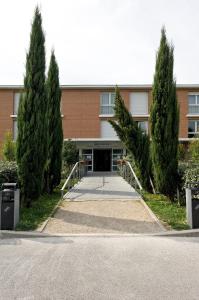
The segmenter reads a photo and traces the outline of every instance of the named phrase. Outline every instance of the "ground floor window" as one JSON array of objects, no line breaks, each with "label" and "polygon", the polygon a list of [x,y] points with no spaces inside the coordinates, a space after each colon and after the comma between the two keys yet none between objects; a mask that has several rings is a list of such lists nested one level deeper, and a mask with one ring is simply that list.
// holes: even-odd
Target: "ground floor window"
[{"label": "ground floor window", "polygon": [[112,171],[117,171],[117,168],[118,160],[122,159],[124,154],[123,151],[123,149],[112,149]]},{"label": "ground floor window", "polygon": [[199,120],[190,120],[188,123],[188,138],[192,138],[198,135],[199,135]]},{"label": "ground floor window", "polygon": [[83,149],[82,152],[82,158],[85,162],[86,160],[86,166],[87,164],[88,171],[93,171],[93,150],[91,149]]}]

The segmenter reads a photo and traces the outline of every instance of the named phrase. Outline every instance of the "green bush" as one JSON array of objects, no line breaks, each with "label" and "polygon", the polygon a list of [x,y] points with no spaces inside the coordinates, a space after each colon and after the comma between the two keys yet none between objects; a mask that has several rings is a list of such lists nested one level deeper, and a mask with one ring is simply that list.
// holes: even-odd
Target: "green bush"
[{"label": "green bush", "polygon": [[2,161],[0,161],[0,187],[3,183],[10,182],[18,182],[17,170],[17,166],[16,162]]},{"label": "green bush", "polygon": [[187,169],[184,176],[184,188],[185,188],[191,185],[191,187],[195,187],[198,186],[199,180],[199,166],[195,166],[197,167]]},{"label": "green bush", "polygon": [[16,157],[16,145],[14,141],[13,142],[13,138],[11,132],[7,132],[5,135],[5,138],[3,143],[2,150],[3,158],[8,161],[15,161]]},{"label": "green bush", "polygon": [[199,163],[199,138],[197,139],[196,139],[190,143],[189,150],[191,160],[195,163]]},{"label": "green bush", "polygon": [[185,161],[187,158],[187,148],[185,144],[179,143],[178,148],[178,159],[181,161]]}]

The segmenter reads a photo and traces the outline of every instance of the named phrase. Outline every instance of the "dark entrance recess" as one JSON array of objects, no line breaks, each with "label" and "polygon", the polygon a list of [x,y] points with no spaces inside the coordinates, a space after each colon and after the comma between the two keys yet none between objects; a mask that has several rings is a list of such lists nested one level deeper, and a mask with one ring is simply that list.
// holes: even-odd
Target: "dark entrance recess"
[{"label": "dark entrance recess", "polygon": [[94,149],[94,171],[111,171],[111,149]]}]

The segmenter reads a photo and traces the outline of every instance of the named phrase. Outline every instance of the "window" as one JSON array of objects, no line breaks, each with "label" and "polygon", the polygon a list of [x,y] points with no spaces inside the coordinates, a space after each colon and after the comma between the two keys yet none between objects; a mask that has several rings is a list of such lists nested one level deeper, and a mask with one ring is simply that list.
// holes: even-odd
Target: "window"
[{"label": "window", "polygon": [[114,109],[115,97],[115,93],[103,93],[101,94],[100,103],[100,114],[105,115],[110,115],[114,114]]},{"label": "window", "polygon": [[93,163],[92,160],[93,162],[93,150],[91,149],[83,149],[82,152],[82,157],[84,161],[85,159],[88,171],[92,171],[92,167]]},{"label": "window", "polygon": [[189,115],[190,114],[199,114],[199,94],[190,94],[188,97]]},{"label": "window", "polygon": [[14,106],[13,111],[14,115],[17,115],[18,114],[18,110],[20,98],[20,93],[15,93],[14,96]]},{"label": "window", "polygon": [[112,149],[112,171],[117,171],[118,167],[117,168],[118,164],[118,160],[122,159],[123,157],[123,149]]},{"label": "window", "polygon": [[114,129],[111,124],[107,121],[101,121],[101,138],[117,138],[117,135]]},{"label": "window", "polygon": [[190,120],[188,124],[188,137],[191,138],[196,137],[194,136],[199,135],[199,120]]},{"label": "window", "polygon": [[132,114],[133,115],[147,115],[148,113],[148,93],[146,92],[134,92],[130,94],[130,111]]},{"label": "window", "polygon": [[16,140],[17,138],[18,133],[17,120],[13,120],[13,139]]},{"label": "window", "polygon": [[146,121],[137,121],[138,125],[144,132],[148,133],[148,122]]}]

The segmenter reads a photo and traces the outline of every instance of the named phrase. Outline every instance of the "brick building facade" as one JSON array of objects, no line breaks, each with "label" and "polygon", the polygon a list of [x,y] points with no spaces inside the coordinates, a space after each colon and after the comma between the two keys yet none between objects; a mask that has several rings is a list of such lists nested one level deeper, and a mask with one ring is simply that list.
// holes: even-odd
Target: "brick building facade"
[{"label": "brick building facade", "polygon": [[[64,139],[71,139],[76,141],[80,156],[87,159],[88,165],[90,171],[110,171],[116,169],[116,160],[125,154],[125,150],[112,128],[106,120],[113,117],[114,95],[114,86],[86,86],[81,86],[62,86],[62,96],[61,109],[63,125]],[[199,133],[199,85],[177,85],[177,93],[180,109],[180,121],[179,140],[185,142]],[[150,133],[150,126],[149,122],[150,110],[150,105],[152,101],[152,89],[151,85],[128,85],[120,87],[121,94],[127,107],[131,112],[134,118],[143,129]],[[15,140],[17,133],[17,112],[20,92],[24,88],[21,86],[2,86],[0,89],[0,143],[2,143],[6,131],[11,131]]]}]

